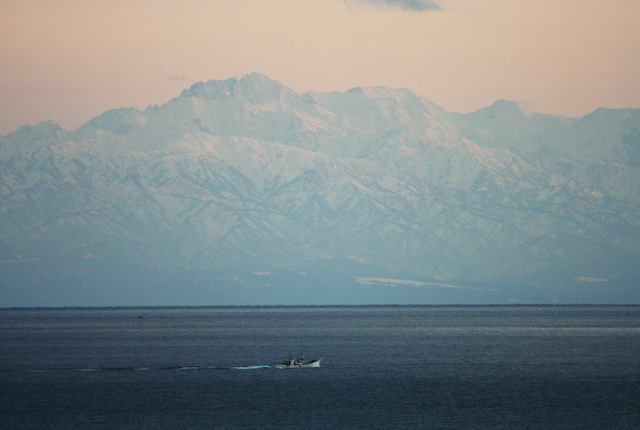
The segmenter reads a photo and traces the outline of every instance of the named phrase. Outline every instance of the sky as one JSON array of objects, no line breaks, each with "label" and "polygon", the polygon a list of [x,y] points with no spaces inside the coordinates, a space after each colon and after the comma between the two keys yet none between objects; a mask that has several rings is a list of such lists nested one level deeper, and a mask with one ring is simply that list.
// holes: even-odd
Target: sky
[{"label": "sky", "polygon": [[0,136],[24,126],[51,119],[70,131],[109,109],[132,106],[143,109],[150,104],[164,104],[195,82],[239,77],[252,72],[260,72],[300,93],[311,91],[344,91],[357,86],[381,86],[409,89],[452,112],[472,112],[501,99],[521,101],[533,111],[580,117],[600,107],[617,108],[640,107],[640,1],[634,0],[153,0],[0,0]]}]

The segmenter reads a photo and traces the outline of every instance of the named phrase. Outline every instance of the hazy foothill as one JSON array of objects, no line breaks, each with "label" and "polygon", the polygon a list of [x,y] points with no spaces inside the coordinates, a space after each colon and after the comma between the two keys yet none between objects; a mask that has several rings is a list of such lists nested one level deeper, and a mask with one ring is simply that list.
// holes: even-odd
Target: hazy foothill
[{"label": "hazy foothill", "polygon": [[51,122],[29,125],[0,138],[0,272],[4,281],[1,306],[439,303],[640,303],[640,109],[599,109],[579,119],[530,112],[519,103],[502,100],[470,114],[450,113],[407,89],[354,88],[345,92],[310,92],[301,94],[259,73],[244,77],[196,83],[165,104],[144,109],[125,108],[108,111],[72,131]]}]

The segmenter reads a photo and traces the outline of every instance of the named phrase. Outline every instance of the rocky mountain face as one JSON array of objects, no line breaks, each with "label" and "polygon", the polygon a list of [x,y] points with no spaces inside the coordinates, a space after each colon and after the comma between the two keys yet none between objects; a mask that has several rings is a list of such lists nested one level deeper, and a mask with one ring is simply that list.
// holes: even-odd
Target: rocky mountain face
[{"label": "rocky mountain face", "polygon": [[600,109],[580,119],[530,113],[518,103],[501,101],[471,114],[452,114],[406,89],[355,88],[346,92],[297,94],[286,86],[257,73],[238,79],[197,83],[164,105],[110,110],[71,132],[51,122],[25,127],[0,139],[0,271],[3,282],[0,306],[51,305],[423,303],[583,302],[640,302],[640,109]]}]

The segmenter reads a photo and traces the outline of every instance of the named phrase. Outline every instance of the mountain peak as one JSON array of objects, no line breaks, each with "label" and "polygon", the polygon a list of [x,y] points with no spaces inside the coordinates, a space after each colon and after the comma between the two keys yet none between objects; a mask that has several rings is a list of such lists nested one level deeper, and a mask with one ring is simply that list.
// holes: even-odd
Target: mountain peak
[{"label": "mountain peak", "polygon": [[7,138],[30,140],[30,141],[43,136],[53,136],[63,131],[62,127],[57,123],[51,120],[47,120],[32,126],[33,125],[26,124],[14,132],[7,135]]},{"label": "mountain peak", "polygon": [[265,75],[261,73],[257,72],[253,72],[243,75],[239,81],[242,85],[271,85],[275,83],[281,86],[285,86],[277,81],[272,79]]},{"label": "mountain peak", "polygon": [[139,125],[146,123],[146,118],[143,112],[133,107],[128,107],[109,110],[91,120],[79,128],[79,130],[94,128],[105,130],[110,130],[117,134],[122,135],[127,133]]},{"label": "mountain peak", "polygon": [[490,106],[486,108],[482,109],[492,113],[501,115],[514,116],[530,117],[534,114],[528,108],[524,102],[504,100],[505,99],[500,99],[495,102]]},{"label": "mountain peak", "polygon": [[200,82],[193,84],[190,88],[183,91],[180,97],[194,97],[204,99],[222,100],[232,98],[240,98],[252,104],[264,104],[273,101],[280,100],[285,94],[296,94],[281,83],[271,79],[265,75],[255,72],[243,76],[241,79],[233,78],[218,81],[212,80],[206,82]]},{"label": "mountain peak", "polygon": [[8,159],[15,155],[27,153],[34,150],[41,149],[57,141],[64,131],[60,125],[55,122],[49,120],[37,124],[33,126],[26,124],[16,131],[5,136],[0,136],[0,160],[4,159]]}]

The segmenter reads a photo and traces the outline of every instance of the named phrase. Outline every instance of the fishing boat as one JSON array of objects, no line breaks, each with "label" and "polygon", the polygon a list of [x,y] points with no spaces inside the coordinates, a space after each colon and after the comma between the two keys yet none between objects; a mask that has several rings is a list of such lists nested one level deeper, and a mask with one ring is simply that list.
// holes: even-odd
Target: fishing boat
[{"label": "fishing boat", "polygon": [[306,361],[303,352],[297,357],[293,357],[290,353],[288,358],[281,362],[275,364],[275,367],[282,369],[299,368],[315,368],[320,367],[320,363],[322,358]]}]

